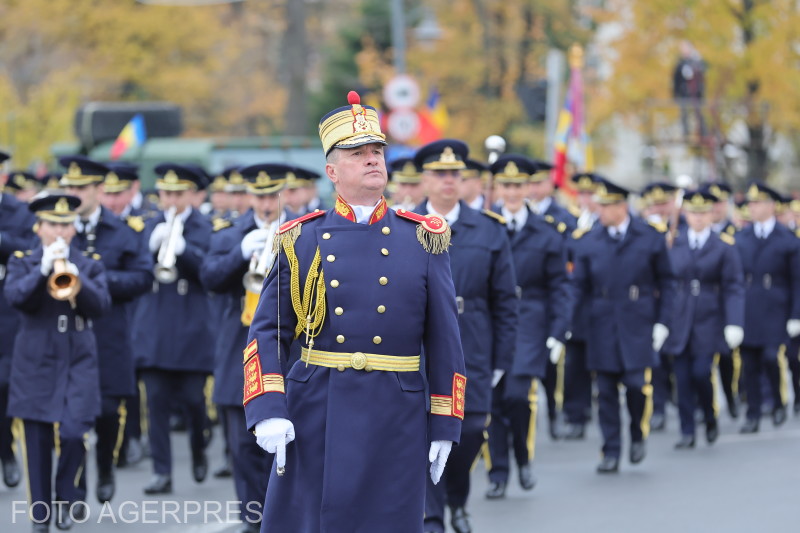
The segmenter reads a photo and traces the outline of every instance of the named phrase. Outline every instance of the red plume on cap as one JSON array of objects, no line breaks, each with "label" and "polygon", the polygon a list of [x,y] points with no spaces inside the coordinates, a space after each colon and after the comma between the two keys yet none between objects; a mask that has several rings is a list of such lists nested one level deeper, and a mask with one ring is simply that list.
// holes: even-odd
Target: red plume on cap
[{"label": "red plume on cap", "polygon": [[354,91],[350,91],[347,96],[349,105],[353,105],[360,104],[360,97],[358,93]]}]

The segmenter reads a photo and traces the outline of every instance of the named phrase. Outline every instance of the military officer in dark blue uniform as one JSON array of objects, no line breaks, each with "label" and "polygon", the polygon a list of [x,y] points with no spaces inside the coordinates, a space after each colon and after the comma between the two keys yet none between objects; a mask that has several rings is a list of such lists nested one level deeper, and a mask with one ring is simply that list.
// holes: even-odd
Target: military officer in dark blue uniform
[{"label": "military officer in dark blue uniform", "polygon": [[513,444],[514,455],[519,469],[520,484],[524,490],[531,490],[535,483],[531,465],[534,457],[538,406],[538,380],[548,385],[548,416],[552,427],[555,414],[556,363],[561,359],[568,324],[569,296],[563,235],[552,225],[530,211],[524,200],[529,178],[538,171],[535,162],[523,156],[510,154],[499,157],[491,167],[502,203],[501,213],[508,229],[517,280],[516,293],[519,300],[519,324],[513,362],[510,369],[493,389],[492,418],[489,430],[489,447],[491,459],[490,486],[486,496],[491,499],[504,497],[510,469],[509,452],[509,439]]},{"label": "military officer in dark blue uniform", "polygon": [[800,336],[800,242],[790,230],[777,223],[775,216],[775,202],[781,198],[781,194],[761,183],[752,183],[746,193],[748,209],[754,223],[737,234],[736,245],[741,255],[744,267],[746,288],[746,306],[744,339],[740,349],[744,366],[744,376],[747,395],[747,419],[741,430],[742,434],[758,432],[762,401],[761,376],[765,373],[769,381],[773,403],[772,418],[776,427],[786,421],[786,399],[781,393],[782,386],[779,366],[785,356],[786,339]]},{"label": "military officer in dark blue uniform", "polygon": [[[565,349],[563,411],[567,424],[562,433],[563,439],[576,440],[585,438],[585,425],[591,419],[592,401],[592,377],[587,367],[586,350],[586,336],[589,323],[589,306],[587,301],[575,302],[575,311]],[[580,238],[597,224],[597,206],[594,200],[597,176],[593,173],[575,173],[571,178],[572,185],[577,193],[576,199],[580,211],[577,220],[577,228],[566,236],[566,247],[568,259],[567,268],[568,274],[572,276],[572,266],[577,252],[576,248],[583,242]]]},{"label": "military officer in dark blue uniform", "polygon": [[698,402],[704,414],[707,443],[715,442],[719,433],[714,404],[712,374],[716,354],[729,351],[741,345],[744,334],[744,280],[740,256],[734,247],[735,239],[726,233],[718,234],[711,230],[713,204],[718,200],[708,192],[690,191],[683,197],[683,208],[687,222],[687,230],[679,232],[669,252],[677,283],[674,312],[669,335],[662,352],[674,356],[674,370],[677,383],[679,410],[682,436],[675,447],[679,449],[693,448],[695,444],[695,412]]},{"label": "military officer in dark blue uniform", "polygon": [[[131,343],[132,301],[152,288],[152,261],[140,233],[143,228],[138,225],[135,230],[99,204],[104,186],[114,190],[120,185],[117,174],[101,164],[80,156],[59,158],[60,164],[67,169],[61,180],[61,185],[67,193],[76,196],[81,200],[74,225],[77,231],[71,245],[88,254],[98,254],[105,268],[106,278],[112,304],[109,311],[94,322],[99,365],[102,400],[101,413],[94,426],[97,437],[96,452],[98,481],[96,491],[98,502],[104,503],[112,498],[115,488],[113,466],[118,455],[127,414],[126,399],[135,396],[135,371]],[[83,470],[81,488],[85,491],[85,472]]]},{"label": "military officer in dark blue uniform", "polygon": [[400,158],[393,161],[389,166],[390,173],[389,178],[393,188],[392,197],[392,209],[401,209],[412,210],[424,199],[425,194],[421,184],[421,172],[414,164],[412,158]]},{"label": "military officer in dark blue uniform", "polygon": [[642,220],[630,215],[627,201],[628,191],[604,179],[599,179],[596,198],[599,205],[599,225],[581,237],[584,242],[578,247],[574,263],[573,282],[578,293],[571,301],[578,302],[583,296],[590,307],[589,328],[587,335],[587,365],[596,375],[599,398],[599,419],[604,442],[602,460],[597,469],[599,473],[617,472],[621,450],[621,428],[619,394],[619,383],[625,385],[627,405],[631,421],[630,429],[631,437],[630,460],[635,464],[643,460],[645,455],[645,441],[649,432],[649,418],[652,412],[652,369],[658,352],[669,334],[668,326],[674,293],[674,279],[667,252],[665,234]]},{"label": "military officer in dark blue uniform", "polygon": [[248,431],[243,404],[244,379],[241,365],[242,354],[266,272],[274,261],[273,242],[281,222],[285,221],[285,211],[281,210],[280,191],[286,186],[287,176],[293,172],[292,166],[280,164],[257,164],[241,168],[239,173],[248,183],[248,194],[251,200],[251,209],[226,227],[215,231],[212,236],[209,254],[204,261],[201,276],[206,288],[215,292],[224,302],[217,325],[219,332],[216,345],[214,401],[226,421],[226,434],[232,460],[232,469],[238,500],[242,502],[240,512],[243,523],[241,533],[259,531],[262,505],[272,458],[259,447],[253,434]]},{"label": "military officer in dark blue uniform", "polygon": [[534,161],[537,166],[537,173],[531,176],[529,188],[529,204],[532,212],[545,218],[546,221],[556,224],[561,223],[565,224],[566,228],[571,233],[576,227],[576,217],[571,214],[568,210],[557,202],[554,196],[555,187],[552,179],[550,175],[553,165],[548,162],[536,159]]},{"label": "military officer in dark blue uniform", "polygon": [[[21,439],[25,454],[32,519],[35,531],[47,531],[50,519],[54,516],[59,529],[69,529],[74,505],[80,498],[76,480],[86,457],[85,436],[100,413],[100,393],[98,359],[92,322],[108,310],[110,301],[103,267],[96,255],[84,255],[79,248],[70,245],[75,233],[73,223],[80,200],[76,197],[57,193],[34,198],[29,207],[39,218],[37,232],[42,244],[32,250],[15,252],[9,263],[4,291],[8,302],[20,312],[20,319],[12,362],[8,414],[23,420],[23,434]],[[52,510],[52,455],[55,442],[61,443],[55,482],[55,501],[66,502]]]},{"label": "military officer in dark blue uniform", "polygon": [[[254,428],[259,445],[276,454],[266,498],[262,532],[339,533],[378,531],[385,533],[422,533],[427,462],[434,482],[440,479],[453,443],[459,441],[467,387],[458,329],[456,304],[447,251],[450,233],[443,218],[389,209],[382,194],[387,182],[383,151],[384,139],[375,109],[360,104],[358,94],[350,92],[348,105],[330,112],[320,122],[320,135],[327,159],[326,173],[340,195],[332,211],[311,213],[281,226],[277,260],[266,279],[244,352],[244,403],[248,429]],[[288,361],[292,341],[301,347],[300,361]],[[427,396],[430,400],[430,413],[426,413]]]},{"label": "military officer in dark blue uniform", "polygon": [[487,165],[479,161],[472,159],[465,160],[466,169],[461,172],[462,178],[460,197],[468,206],[476,210],[480,211],[484,209],[486,184],[488,183],[489,175],[489,169]]},{"label": "military officer in dark blue uniform", "polygon": [[154,478],[144,489],[146,494],[164,494],[172,491],[171,473],[172,467],[169,433],[170,404],[183,405],[189,428],[193,478],[198,482],[204,481],[208,467],[205,449],[206,415],[204,389],[207,377],[213,372],[214,341],[209,326],[209,302],[199,277],[202,263],[208,251],[212,228],[210,221],[190,205],[193,199],[206,184],[206,178],[193,169],[182,165],[165,163],[155,167],[160,177],[155,183],[166,212],[147,221],[144,237],[157,264],[152,292],[145,294],[137,305],[133,347],[145,382],[149,420],[149,438],[154,467]]},{"label": "military officer in dark blue uniform", "polygon": [[12,194],[21,202],[27,203],[42,189],[42,185],[33,174],[27,171],[19,170],[13,170],[7,173],[6,182],[4,188],[7,193]]},{"label": "military officer in dark blue uniform", "polygon": [[[7,264],[14,251],[28,249],[34,236],[32,229],[36,218],[28,209],[28,205],[19,201],[0,186],[0,462],[2,460],[3,480],[7,487],[15,487],[20,481],[20,471],[13,449],[13,438],[11,428],[11,418],[6,416],[8,397],[10,368],[15,338],[18,326],[18,318],[17,314],[2,295],[7,269]],[[8,159],[8,155],[0,151],[0,163]]]},{"label": "military officer in dark blue uniform", "polygon": [[[452,228],[453,244],[450,249],[450,260],[456,292],[461,339],[470,386],[460,444],[453,452],[445,472],[443,485],[427,484],[425,531],[443,531],[445,502],[451,509],[451,524],[458,533],[471,530],[465,507],[469,492],[470,469],[485,440],[484,433],[492,406],[492,389],[501,376],[513,370],[514,345],[517,331],[518,307],[513,261],[506,227],[500,216],[492,212],[477,212],[460,199],[459,181],[468,153],[467,145],[458,140],[446,139],[421,147],[413,160],[423,171],[423,184],[428,194],[428,200],[417,208],[418,214],[442,216]],[[526,391],[531,387],[528,378]]]}]

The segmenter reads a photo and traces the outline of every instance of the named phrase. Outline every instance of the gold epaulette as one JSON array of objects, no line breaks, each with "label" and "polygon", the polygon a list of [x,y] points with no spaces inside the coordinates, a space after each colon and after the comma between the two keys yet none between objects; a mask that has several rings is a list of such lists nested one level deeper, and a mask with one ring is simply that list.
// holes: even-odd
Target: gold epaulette
[{"label": "gold epaulette", "polygon": [[307,214],[292,220],[285,222],[278,230],[278,236],[273,241],[273,253],[278,253],[281,246],[285,241],[289,241],[293,244],[297,239],[301,233],[302,223],[319,217],[325,214],[325,211],[317,209],[313,212]]},{"label": "gold epaulette", "polygon": [[571,235],[573,239],[577,240],[579,239],[589,231],[590,230],[578,228],[573,231]]},{"label": "gold epaulette", "polygon": [[581,215],[581,210],[578,206],[573,204],[569,204],[567,207],[568,212],[573,216],[578,219]]},{"label": "gold epaulette", "polygon": [[140,216],[128,216],[126,221],[129,227],[138,233],[142,232],[145,227],[144,219]]},{"label": "gold epaulette", "polygon": [[735,239],[733,236],[726,233],[721,233],[719,236],[721,241],[729,245],[734,245],[735,243]]},{"label": "gold epaulette", "polygon": [[397,209],[396,214],[401,218],[417,223],[416,233],[418,241],[428,253],[437,254],[444,253],[450,247],[451,229],[443,217],[436,215],[422,215],[403,209]]},{"label": "gold epaulette", "polygon": [[228,227],[232,226],[232,223],[226,219],[221,217],[217,217],[212,220],[213,228],[213,232],[217,232]]},{"label": "gold epaulette", "polygon": [[19,250],[13,252],[14,257],[18,258],[22,258],[26,255],[25,254],[23,251]]},{"label": "gold epaulette", "polygon": [[[725,232],[730,235],[733,236],[737,231],[736,227],[732,225],[730,225],[726,228]],[[797,235],[800,236],[800,234]]]},{"label": "gold epaulette", "polygon": [[659,232],[662,233],[666,233],[668,229],[668,228],[666,224],[662,222],[658,222],[648,221],[648,224]]},{"label": "gold epaulette", "polygon": [[480,211],[482,212],[481,213],[493,219],[501,224],[505,226],[507,224],[507,220],[502,216],[501,215],[490,210],[484,209]]}]

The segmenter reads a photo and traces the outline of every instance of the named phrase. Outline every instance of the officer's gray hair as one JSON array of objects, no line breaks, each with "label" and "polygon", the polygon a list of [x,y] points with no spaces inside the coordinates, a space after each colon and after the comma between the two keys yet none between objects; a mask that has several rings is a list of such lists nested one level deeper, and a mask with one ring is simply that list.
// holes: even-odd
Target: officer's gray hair
[{"label": "officer's gray hair", "polygon": [[338,160],[341,149],[337,148],[334,148],[330,150],[330,151],[326,156],[326,162],[330,164],[335,164]]}]

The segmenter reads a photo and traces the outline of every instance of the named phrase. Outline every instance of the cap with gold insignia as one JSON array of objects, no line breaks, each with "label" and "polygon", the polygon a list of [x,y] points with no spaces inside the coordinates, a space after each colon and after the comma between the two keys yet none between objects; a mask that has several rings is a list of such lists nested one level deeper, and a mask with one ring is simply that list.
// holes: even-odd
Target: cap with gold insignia
[{"label": "cap with gold insignia", "polygon": [[[237,165],[238,166],[231,166],[226,168],[222,171],[221,176],[225,181],[223,188],[224,192],[235,193],[243,193],[247,192],[247,182],[240,172],[241,167]],[[212,182],[211,187],[215,183],[220,176],[216,176]]]},{"label": "cap with gold insignia", "polygon": [[614,204],[626,201],[630,192],[626,189],[615,184],[602,176],[596,175],[597,188],[595,192],[595,201],[600,204],[607,205]]},{"label": "cap with gold insignia", "polygon": [[736,203],[734,207],[737,214],[739,218],[746,221],[750,221],[751,219],[748,206],[748,201],[745,199],[734,202]]},{"label": "cap with gold insignia", "polygon": [[669,203],[673,201],[673,195],[677,189],[677,187],[667,182],[655,182],[647,185],[641,190],[640,195],[649,205]]},{"label": "cap with gold insignia", "polygon": [[154,170],[160,177],[156,181],[156,189],[166,191],[202,190],[207,184],[206,178],[200,169],[192,166],[172,163],[163,163],[156,166]]},{"label": "cap with gold insignia", "polygon": [[41,184],[32,173],[20,170],[13,170],[8,173],[5,185],[5,190],[10,191],[19,191],[29,189],[39,190],[42,188]]},{"label": "cap with gold insignia", "polygon": [[494,182],[497,183],[509,184],[513,183],[520,184],[528,183],[530,179],[538,170],[536,163],[531,159],[521,155],[515,154],[504,154],[497,159],[490,167],[490,171],[494,174]]},{"label": "cap with gold insignia", "polygon": [[43,189],[56,190],[61,188],[60,181],[63,173],[50,172],[38,178]]},{"label": "cap with gold insignia", "polygon": [[292,189],[297,189],[308,186],[313,185],[316,180],[320,179],[321,175],[316,172],[306,168],[294,166],[292,172],[286,174],[287,184],[287,188]]},{"label": "cap with gold insignia", "polygon": [[571,175],[570,180],[574,188],[579,192],[593,193],[597,186],[597,181],[598,175],[592,172],[581,172]]},{"label": "cap with gold insignia", "polygon": [[683,197],[682,206],[685,211],[695,213],[708,212],[712,209],[714,204],[718,201],[717,197],[710,193],[702,190],[695,190],[693,191],[687,191]]},{"label": "cap with gold insignia", "polygon": [[767,201],[771,201],[778,202],[782,200],[782,195],[773,189],[760,182],[751,182],[747,189],[745,197],[748,202]]},{"label": "cap with gold insignia", "polygon": [[550,172],[554,167],[552,163],[539,159],[531,159],[536,166],[536,171],[532,173],[529,181],[533,183],[540,183],[545,181],[550,180]]},{"label": "cap with gold insignia", "polygon": [[461,173],[463,179],[470,179],[479,178],[483,181],[487,181],[491,173],[488,165],[476,160],[467,158],[465,162],[467,168]]},{"label": "cap with gold insignia", "polygon": [[79,187],[98,184],[104,181],[105,177],[109,172],[109,168],[105,165],[82,156],[73,156],[59,157],[59,164],[68,170],[63,174],[60,181],[61,187]]},{"label": "cap with gold insignia", "polygon": [[468,147],[464,142],[454,139],[442,139],[430,143],[421,147],[416,153],[413,160],[415,165],[423,170],[463,170],[467,168],[465,161],[467,160],[469,151]]},{"label": "cap with gold insignia", "polygon": [[289,175],[294,175],[295,168],[289,165],[274,163],[263,163],[246,166],[239,169],[240,174],[247,183],[247,192],[254,195],[259,195],[275,194],[287,186],[288,178]]},{"label": "cap with gold insignia", "polygon": [[417,167],[415,166],[412,158],[405,157],[396,159],[389,164],[390,180],[392,183],[415,184],[419,184],[421,181],[421,173]]},{"label": "cap with gold insignia", "polygon": [[730,186],[724,183],[713,182],[704,184],[699,190],[709,193],[713,195],[717,198],[716,202],[727,202],[732,194],[732,190]]},{"label": "cap with gold insignia", "polygon": [[138,167],[132,164],[123,162],[109,162],[106,166],[110,169],[103,182],[105,193],[117,193],[127,191],[132,187],[134,182],[138,180]]},{"label": "cap with gold insignia", "polygon": [[349,105],[337,108],[323,116],[319,124],[319,133],[326,156],[334,148],[343,148],[348,149],[372,143],[387,144],[385,135],[381,132],[378,114],[374,107],[360,104],[360,96],[354,91],[350,91],[347,96]]},{"label": "cap with gold insignia", "polygon": [[81,202],[78,197],[58,192],[52,193],[48,191],[43,191],[32,199],[28,206],[29,210],[34,213],[41,220],[55,223],[64,224],[72,223],[78,216],[75,210]]},{"label": "cap with gold insignia", "polygon": [[209,191],[213,193],[216,192],[225,192],[226,186],[228,185],[228,181],[222,172],[214,177],[208,187]]}]

